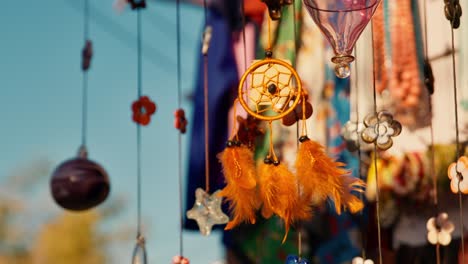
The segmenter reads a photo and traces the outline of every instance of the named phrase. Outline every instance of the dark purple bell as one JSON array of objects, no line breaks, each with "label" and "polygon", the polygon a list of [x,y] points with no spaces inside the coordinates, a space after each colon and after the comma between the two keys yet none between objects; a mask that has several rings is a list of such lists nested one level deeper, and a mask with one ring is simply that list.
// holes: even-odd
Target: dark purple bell
[{"label": "dark purple bell", "polygon": [[51,193],[56,203],[65,209],[76,211],[86,210],[96,206],[103,202],[107,197],[110,191],[110,186],[108,174],[103,167],[87,158],[86,148],[82,147],[78,157],[73,159],[68,160],[60,164],[53,173],[50,183]]}]

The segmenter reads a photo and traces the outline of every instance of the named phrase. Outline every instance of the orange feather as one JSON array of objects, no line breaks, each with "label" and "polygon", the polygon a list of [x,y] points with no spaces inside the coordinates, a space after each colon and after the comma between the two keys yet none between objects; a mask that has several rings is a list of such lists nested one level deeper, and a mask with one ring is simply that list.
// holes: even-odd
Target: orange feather
[{"label": "orange feather", "polygon": [[260,198],[263,204],[262,209],[262,216],[268,219],[274,214],[280,217],[284,222],[286,231],[283,240],[283,244],[287,237],[291,224],[296,221],[310,218],[310,210],[307,203],[303,203],[299,197],[296,177],[283,164],[275,165],[262,163],[259,167]]},{"label": "orange feather", "polygon": [[298,180],[302,188],[303,195],[311,201],[313,205],[320,205],[324,203],[328,197],[334,202],[336,213],[341,214],[342,208],[347,209],[352,213],[356,213],[363,209],[363,202],[351,193],[352,191],[359,192],[363,192],[365,184],[362,180],[352,177],[347,170],[342,167],[346,164],[335,161],[327,156],[322,145],[306,138],[301,144],[296,161],[296,165]]},{"label": "orange feather", "polygon": [[257,184],[255,167],[252,150],[244,146],[233,146],[227,148],[217,156],[222,164],[227,186],[218,194],[230,202],[230,207],[233,217],[231,221],[227,225],[225,229],[228,230],[233,228],[244,222],[248,222],[252,224],[256,223],[256,211],[258,208],[258,201],[256,188]]}]

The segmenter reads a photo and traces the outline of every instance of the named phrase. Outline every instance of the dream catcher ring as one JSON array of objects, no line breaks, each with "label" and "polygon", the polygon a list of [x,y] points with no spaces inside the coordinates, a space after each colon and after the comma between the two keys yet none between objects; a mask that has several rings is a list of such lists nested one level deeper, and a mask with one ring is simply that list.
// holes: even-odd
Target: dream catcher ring
[{"label": "dream catcher ring", "polygon": [[255,62],[250,66],[241,78],[238,89],[238,99],[243,108],[252,116],[260,120],[271,121],[280,119],[292,112],[301,100],[302,95],[302,84],[299,75],[291,65],[285,61],[267,57],[266,59]]}]

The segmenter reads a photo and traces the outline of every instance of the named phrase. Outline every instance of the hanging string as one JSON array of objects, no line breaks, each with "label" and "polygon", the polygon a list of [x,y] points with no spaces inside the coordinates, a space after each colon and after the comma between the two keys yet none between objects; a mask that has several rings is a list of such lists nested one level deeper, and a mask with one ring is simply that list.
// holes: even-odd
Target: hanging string
[{"label": "hanging string", "polygon": [[[356,116],[356,127],[355,132],[357,136],[357,140],[356,145],[357,143],[358,167],[358,176],[360,180],[365,180],[362,174],[362,155],[360,143],[359,124],[360,124],[359,103],[359,76],[358,71],[359,73],[358,62],[359,62],[358,58],[357,43],[354,50],[354,55],[356,59],[355,66],[355,74],[354,91],[355,95],[354,112]],[[362,250],[361,254],[363,259],[366,259],[366,249],[367,245],[366,232],[365,233],[366,226],[363,218],[364,216],[363,210],[360,212],[361,218],[361,236]],[[359,192],[360,200],[364,200],[364,196],[363,192]]]},{"label": "hanging string", "polygon": [[[208,84],[208,49],[203,55],[203,59],[204,89],[204,118],[205,154],[205,190],[208,194],[210,190],[210,162],[209,157],[210,159],[209,150],[209,117]],[[207,34],[208,13],[207,0],[204,0],[203,3],[204,10],[205,26],[205,34]],[[206,35],[203,37],[207,37]],[[206,41],[206,39],[203,40]]]},{"label": "hanging string", "polygon": [[[182,151],[182,133],[179,129],[178,138],[178,176],[179,208],[179,245],[179,255],[184,257],[183,250],[183,223],[184,219],[183,196],[183,174]],[[182,74],[181,67],[181,44],[180,7],[180,0],[176,0],[176,22],[177,52],[177,101],[178,109],[181,109],[182,105],[182,93],[181,78]]]},{"label": "hanging string", "polygon": [[[297,30],[296,11],[296,0],[292,0],[292,9],[293,19],[292,17],[293,25],[293,37],[294,53],[293,66],[295,69],[297,64],[298,46],[298,34]],[[302,233],[300,225],[298,228],[297,244],[298,242],[298,255],[300,261],[302,258]],[[307,134],[305,114],[306,113],[305,108],[305,97],[303,97],[302,100],[302,110],[303,114],[302,117],[303,127],[302,125],[303,130],[302,132],[303,136],[306,136]],[[297,147],[297,151],[299,151],[299,122],[300,124],[299,120],[296,125]],[[298,184],[298,191],[300,194],[299,182]],[[298,94],[297,96],[302,96],[302,94]]]},{"label": "hanging string", "polygon": [[[437,177],[435,171],[435,160],[434,137],[434,131],[432,119],[433,111],[432,99],[432,95],[429,90],[428,97],[429,115],[431,116],[430,129],[430,154],[429,152],[430,158],[430,169],[431,177],[433,180],[433,202],[436,208],[437,214],[439,210],[438,205],[438,198]],[[423,13],[424,35],[424,49],[425,63],[430,64],[428,49],[428,32],[427,27],[428,29],[427,22],[427,0],[423,0]],[[440,261],[438,258],[437,260],[439,263]],[[429,76],[425,76],[426,79]]]},{"label": "hanging string", "polygon": [[273,163],[278,161],[278,159],[274,150],[273,133],[272,125],[272,121],[270,121],[268,122],[270,134],[269,137],[269,146],[270,144],[269,153],[269,158],[272,158]]},{"label": "hanging string", "polygon": [[[137,239],[142,238],[141,221],[141,125],[137,123],[137,184]],[[137,9],[137,70],[137,98],[140,98],[142,95],[142,50],[141,46],[142,42],[141,25],[141,16],[140,9]]]},{"label": "hanging string", "polygon": [[[87,142],[87,112],[88,90],[88,68],[83,68],[82,91],[82,147],[85,147]],[[84,11],[83,9],[84,16],[84,34],[83,36],[85,48],[89,39],[89,0],[84,0]]]},{"label": "hanging string", "polygon": [[247,54],[246,35],[246,30],[245,32],[246,24],[245,5],[244,0],[241,0],[240,3],[241,3],[240,10],[242,22],[242,27],[243,43],[244,69],[244,71],[247,71]]},{"label": "hanging string", "polygon": [[[457,162],[461,155],[460,141],[459,132],[459,126],[458,122],[459,118],[458,113],[458,107],[457,84],[456,63],[455,46],[455,42],[454,29],[451,25],[451,38],[452,60],[453,82],[454,103],[455,119],[455,126],[456,138],[455,142],[456,146],[456,162],[455,169],[457,173],[457,177],[459,177],[458,188],[459,207],[460,221],[461,239],[462,259],[462,263],[465,263],[464,232],[463,207],[462,193],[460,189],[460,184],[462,180],[462,176],[458,169],[458,162]],[[454,18],[455,21],[455,15]]]},{"label": "hanging string", "polygon": [[271,51],[272,47],[271,46],[271,17],[269,16],[267,16],[268,22],[267,20],[268,28],[268,34],[267,34],[268,36],[267,51]]},{"label": "hanging string", "polygon": [[[376,181],[376,206],[377,226],[378,246],[379,264],[383,264],[382,249],[381,233],[380,214],[380,199],[379,178],[377,164],[378,155],[377,144],[375,141],[374,146],[374,170]],[[373,61],[372,65],[373,73],[373,95],[374,113],[377,117],[377,97],[376,84],[375,53],[372,48],[372,55]],[[374,24],[372,20],[371,23],[372,45],[374,48]],[[378,126],[381,124],[377,123],[377,130],[379,130]]]}]

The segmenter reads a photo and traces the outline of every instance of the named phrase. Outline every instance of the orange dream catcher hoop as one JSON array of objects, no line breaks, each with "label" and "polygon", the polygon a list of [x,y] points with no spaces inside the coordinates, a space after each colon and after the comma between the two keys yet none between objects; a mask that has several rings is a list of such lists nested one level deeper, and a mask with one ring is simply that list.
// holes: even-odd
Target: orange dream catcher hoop
[{"label": "orange dream catcher hoop", "polygon": [[267,57],[252,64],[245,72],[240,81],[238,89],[238,99],[243,108],[252,116],[260,120],[267,121],[274,121],[282,118],[294,110],[303,97],[302,84],[299,75],[295,70],[288,62],[270,57],[273,54],[267,50]]}]

